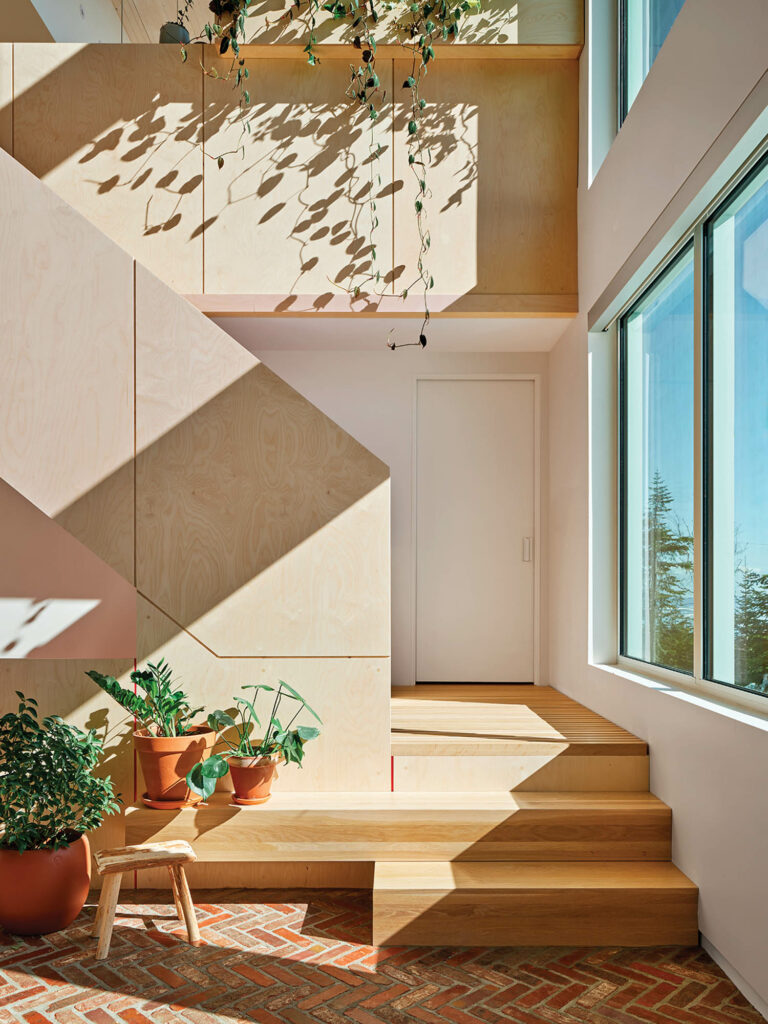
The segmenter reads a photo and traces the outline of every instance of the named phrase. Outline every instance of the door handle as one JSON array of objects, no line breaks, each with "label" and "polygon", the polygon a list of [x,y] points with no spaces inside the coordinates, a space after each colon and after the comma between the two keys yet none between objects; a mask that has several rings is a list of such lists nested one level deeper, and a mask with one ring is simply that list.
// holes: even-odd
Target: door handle
[{"label": "door handle", "polygon": [[532,559],[532,537],[523,537],[522,560],[529,563]]}]

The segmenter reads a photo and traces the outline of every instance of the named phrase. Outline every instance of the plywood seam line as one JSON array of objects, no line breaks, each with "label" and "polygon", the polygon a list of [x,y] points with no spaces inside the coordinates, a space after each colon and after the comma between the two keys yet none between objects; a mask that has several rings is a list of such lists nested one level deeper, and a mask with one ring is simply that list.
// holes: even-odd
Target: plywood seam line
[{"label": "plywood seam line", "polygon": [[340,660],[369,660],[376,659],[387,660],[392,656],[389,654],[358,653],[352,654],[273,654],[266,653],[253,655],[238,654],[230,655],[224,655],[217,653],[188,628],[179,622],[141,590],[137,587],[136,594],[145,600],[177,627],[181,631],[201,646],[214,657],[220,660]]},{"label": "plywood seam line", "polygon": [[391,145],[391,179],[392,187],[391,202],[392,212],[391,235],[391,252],[392,268],[393,272],[391,284],[391,289],[393,296],[395,293],[395,283],[394,270],[396,266],[395,218],[396,214],[395,189],[395,153],[396,133],[395,129],[396,113],[395,101],[394,101],[396,85],[395,82],[395,60],[393,56],[391,61],[392,67],[391,73],[392,91]]},{"label": "plywood seam line", "polygon": [[202,258],[201,277],[201,288],[203,295],[205,292],[205,276],[206,264],[205,245],[206,237],[205,214],[205,176],[206,140],[205,91],[205,81],[206,75],[201,71],[201,121],[200,125],[201,139],[201,173],[202,177],[201,186],[201,203],[202,207],[201,234],[201,254]]},{"label": "plywood seam line", "polygon": [[11,49],[11,156],[15,157],[15,67],[15,44],[11,44]]}]

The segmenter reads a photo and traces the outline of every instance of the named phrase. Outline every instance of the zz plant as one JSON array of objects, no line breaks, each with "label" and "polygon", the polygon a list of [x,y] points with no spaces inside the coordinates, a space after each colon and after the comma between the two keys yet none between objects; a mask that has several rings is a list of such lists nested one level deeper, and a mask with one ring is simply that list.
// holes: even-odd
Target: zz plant
[{"label": "zz plant", "polygon": [[[315,726],[293,725],[301,713],[306,710],[322,725],[321,719],[300,694],[287,683],[280,680],[277,688],[263,684],[242,686],[243,691],[253,691],[253,697],[241,696],[233,698],[237,707],[233,716],[228,711],[216,710],[207,716],[208,725],[219,734],[219,740],[229,749],[225,755],[216,754],[196,765],[187,775],[187,784],[191,790],[208,800],[215,790],[216,781],[228,772],[227,758],[267,758],[302,765],[305,743],[321,734]],[[266,727],[261,733],[261,721],[256,710],[257,697],[261,691],[275,694]],[[283,701],[287,702],[289,719],[283,724],[278,716]]]},{"label": "zz plant", "polygon": [[191,720],[204,708],[191,706],[189,698],[173,679],[172,669],[163,658],[155,664],[149,663],[146,669],[132,672],[130,678],[141,694],[124,687],[113,677],[91,670],[86,673],[95,683],[136,719],[139,725],[151,735],[167,737],[183,736],[189,733],[192,727]]},{"label": "zz plant", "polygon": [[37,701],[16,690],[19,701],[17,711],[4,715],[0,721],[0,847],[17,851],[66,848],[83,834],[99,827],[104,818],[118,811],[119,801],[109,777],[100,778],[93,775],[103,752],[103,742],[94,729],[85,732],[55,716],[39,719]]}]

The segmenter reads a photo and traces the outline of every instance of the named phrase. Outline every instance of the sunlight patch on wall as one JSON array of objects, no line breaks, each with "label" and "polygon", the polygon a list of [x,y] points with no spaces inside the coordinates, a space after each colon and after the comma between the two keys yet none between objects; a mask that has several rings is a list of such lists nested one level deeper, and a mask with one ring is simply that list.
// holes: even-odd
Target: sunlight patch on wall
[{"label": "sunlight patch on wall", "polygon": [[0,658],[25,658],[37,648],[44,646],[62,634],[101,603],[98,599],[66,598],[0,598]]}]

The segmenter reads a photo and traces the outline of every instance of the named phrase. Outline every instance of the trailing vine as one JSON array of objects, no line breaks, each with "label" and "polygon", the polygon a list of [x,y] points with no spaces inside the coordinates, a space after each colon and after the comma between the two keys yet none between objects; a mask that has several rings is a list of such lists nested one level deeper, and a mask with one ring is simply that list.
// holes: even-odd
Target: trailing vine
[{"label": "trailing vine", "polygon": [[[200,67],[207,77],[228,82],[233,81],[235,88],[239,90],[238,108],[241,125],[241,136],[237,147],[229,152],[245,152],[241,144],[243,134],[250,133],[250,123],[246,117],[251,99],[248,86],[249,72],[244,58],[240,54],[240,46],[246,42],[246,20],[249,15],[250,0],[210,0],[209,9],[214,16],[213,20],[204,24],[200,32],[181,47],[182,61],[188,60],[187,44],[216,42],[219,56],[223,57],[228,53],[232,54],[229,68],[223,74],[216,64],[200,61]],[[185,28],[195,0],[185,0],[184,7],[178,10],[176,23]],[[215,158],[219,168],[223,167],[225,154],[220,154]]]},{"label": "trailing vine", "polygon": [[[377,163],[383,149],[375,136],[375,127],[386,96],[376,71],[376,27],[380,19],[380,10],[392,15],[399,42],[411,59],[410,73],[401,86],[410,93],[406,138],[409,168],[414,180],[413,206],[419,243],[415,277],[400,290],[402,300],[417,287],[423,295],[424,309],[418,340],[402,343],[389,342],[389,348],[427,345],[426,333],[430,319],[429,293],[434,287],[434,278],[429,269],[431,238],[427,217],[427,204],[433,196],[427,180],[431,157],[424,121],[427,104],[421,93],[422,84],[435,57],[434,43],[439,39],[446,41],[458,38],[462,18],[481,9],[479,0],[312,0],[290,0],[290,4],[274,24],[283,25],[298,20],[305,25],[306,40],[303,50],[311,67],[319,64],[317,31],[319,18],[324,13],[335,21],[348,21],[355,32],[353,46],[360,51],[360,62],[350,64],[350,75],[345,94],[367,112],[370,125],[369,161],[371,177],[369,195],[371,269],[364,280],[380,296],[381,272],[377,268],[376,231],[379,224],[376,207],[376,180],[381,184]],[[218,41],[219,54],[232,53],[232,66],[223,76],[215,65],[207,67],[201,62],[204,73],[210,77],[234,81],[241,91],[240,108],[242,116],[251,102],[247,87],[248,71],[239,49],[246,40],[246,20],[252,0],[211,0],[209,7],[215,17],[193,41]],[[179,24],[184,24],[194,0],[185,0],[185,6],[179,13]],[[356,299],[364,286],[355,282],[349,289]],[[247,118],[243,115],[244,131],[251,131]],[[187,60],[187,51],[183,46],[182,57]],[[222,167],[223,155],[216,160]]]}]

